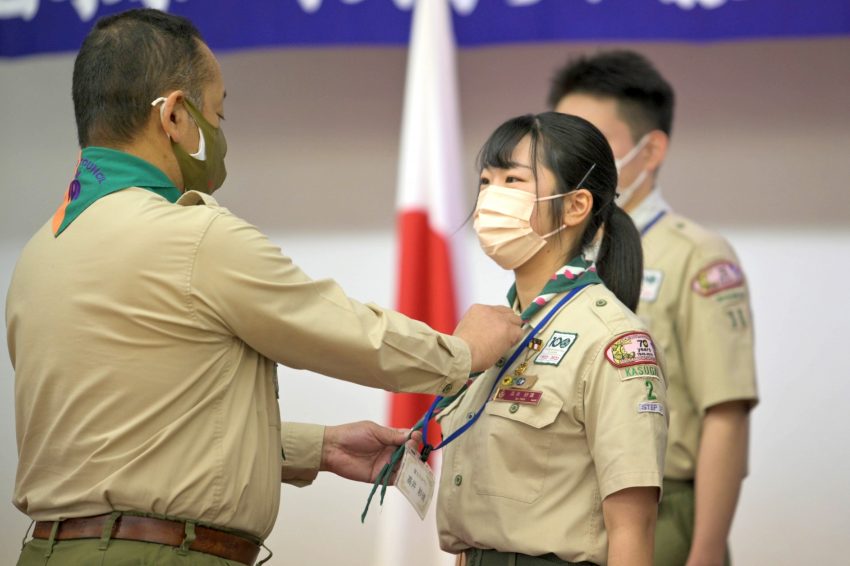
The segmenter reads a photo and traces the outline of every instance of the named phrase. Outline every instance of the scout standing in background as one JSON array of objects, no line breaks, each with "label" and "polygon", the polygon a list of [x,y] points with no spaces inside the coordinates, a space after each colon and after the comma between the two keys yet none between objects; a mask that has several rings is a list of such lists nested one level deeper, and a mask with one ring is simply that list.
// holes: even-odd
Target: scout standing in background
[{"label": "scout standing in background", "polygon": [[[638,301],[641,273],[640,238],[630,218],[615,202],[616,169],[610,148],[599,130],[581,118],[551,112],[509,120],[494,132],[480,153],[480,187],[474,225],[484,252],[503,268],[513,270],[516,282],[507,299],[527,323],[528,332],[497,365],[476,378],[470,387],[440,414],[445,448],[436,516],[442,549],[461,554],[460,563],[475,566],[576,564],[622,566],[650,566],[667,431],[666,384],[657,362],[654,343],[633,311]],[[603,224],[605,236],[595,265],[582,256]]]},{"label": "scout standing in background", "polygon": [[669,381],[670,429],[665,471],[664,492],[656,532],[656,566],[687,566],[728,564],[727,540],[742,483],[747,471],[749,412],[757,401],[750,302],[744,276],[734,251],[722,237],[673,212],[656,185],[657,173],[666,155],[673,118],[674,95],[671,87],[646,58],[634,52],[616,51],[572,61],[555,75],[549,97],[550,106],[560,112],[581,116],[595,124],[606,136],[616,157],[620,177],[618,201],[631,215],[643,237],[644,273],[638,314],[646,321],[663,354],[665,374]]}]

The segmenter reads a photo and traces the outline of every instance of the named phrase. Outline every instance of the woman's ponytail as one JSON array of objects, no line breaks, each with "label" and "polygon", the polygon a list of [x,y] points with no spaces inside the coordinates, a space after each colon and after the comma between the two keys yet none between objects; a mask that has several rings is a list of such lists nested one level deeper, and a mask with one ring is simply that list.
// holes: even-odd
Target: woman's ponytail
[{"label": "woman's ponytail", "polygon": [[636,311],[639,301],[643,270],[643,259],[641,237],[630,216],[615,203],[611,202],[609,217],[604,223],[602,240],[596,262],[597,270],[605,285],[617,296],[620,301],[633,311]]}]

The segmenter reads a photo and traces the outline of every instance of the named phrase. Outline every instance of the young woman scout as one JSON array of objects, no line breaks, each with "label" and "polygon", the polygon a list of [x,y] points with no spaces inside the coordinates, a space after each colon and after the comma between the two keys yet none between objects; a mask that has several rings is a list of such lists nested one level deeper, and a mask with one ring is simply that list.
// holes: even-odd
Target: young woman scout
[{"label": "young woman scout", "polygon": [[[526,336],[492,368],[479,375],[455,397],[437,399],[415,429],[428,426],[434,416],[442,425],[443,441],[435,447],[425,444],[421,458],[445,446],[437,505],[437,523],[442,549],[459,555],[458,564],[469,566],[526,566],[560,564],[650,566],[667,431],[666,385],[651,337],[633,311],[638,303],[642,272],[641,238],[627,214],[616,203],[617,171],[611,150],[602,134],[589,122],[574,116],[551,112],[509,119],[494,132],[479,153],[480,189],[473,221],[483,250],[504,269],[514,270],[516,283],[508,293],[508,301],[526,322]],[[430,472],[417,471],[409,448],[395,481],[424,517]],[[385,488],[402,451],[384,468],[372,494],[382,482]],[[601,229],[601,241],[595,264],[583,258]]]},{"label": "young woman scout", "polygon": [[[527,336],[495,366],[476,378],[466,391],[437,415],[442,425],[444,450],[437,511],[441,548],[461,555],[459,562],[471,566],[556,564],[651,565],[653,536],[667,431],[666,386],[650,336],[634,313],[640,293],[642,261],[639,235],[626,213],[614,203],[617,174],[613,155],[603,135],[587,121],[574,116],[546,113],[519,117],[505,122],[494,132],[479,153],[480,191],[473,221],[483,250],[499,265],[516,273],[507,299],[527,323]],[[581,255],[602,228],[601,245],[595,265]]]}]

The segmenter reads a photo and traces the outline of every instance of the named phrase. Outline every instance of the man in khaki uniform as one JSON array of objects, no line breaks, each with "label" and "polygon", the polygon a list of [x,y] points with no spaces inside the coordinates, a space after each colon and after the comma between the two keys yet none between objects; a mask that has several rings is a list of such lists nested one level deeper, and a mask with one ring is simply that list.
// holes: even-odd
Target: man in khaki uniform
[{"label": "man in khaki uniform", "polygon": [[646,321],[662,353],[669,385],[670,428],[665,471],[665,497],[660,506],[656,537],[656,564],[660,566],[691,566],[728,563],[727,540],[747,464],[749,411],[757,401],[750,306],[746,282],[737,258],[728,243],[720,236],[671,211],[656,185],[656,176],[666,154],[673,119],[673,89],[647,60],[634,52],[620,51],[600,54],[570,62],[554,77],[548,102],[555,110],[584,117],[596,125],[606,136],[618,161],[620,201],[643,235],[644,278],[638,314]]},{"label": "man in khaki uniform", "polygon": [[506,308],[474,306],[450,337],[394,312],[352,300],[332,281],[312,281],[255,228],[219,206],[208,194],[223,183],[226,143],[219,125],[223,110],[224,87],[218,63],[189,21],[153,10],[135,10],[101,20],[87,38],[75,62],[73,94],[82,152],[76,174],[56,215],[27,243],[15,270],[6,305],[9,350],[16,373],[16,419],[19,460],[13,503],[36,522],[34,537],[24,548],[18,564],[232,564],[252,564],[277,515],[281,481],[305,486],[323,469],[360,482],[371,480],[406,434],[367,422],[333,427],[280,422],[275,364],[306,369],[369,386],[398,391],[452,393],[473,370],[488,368],[519,335],[519,318]]},{"label": "man in khaki uniform", "polygon": [[[468,391],[440,415],[443,433],[446,437],[469,421],[491,395],[494,381],[517,374],[523,360],[528,364],[513,380],[511,394],[498,394],[487,403],[478,422],[445,448],[437,513],[441,548],[466,555],[466,565],[609,564],[609,529],[615,524],[603,502],[611,495],[627,488],[661,487],[668,418],[665,380],[656,358],[654,345],[642,322],[603,285],[595,285],[583,290],[539,330],[540,350],[530,350],[504,371],[500,364],[478,377]],[[535,328],[558,300],[558,296],[528,322]]]}]

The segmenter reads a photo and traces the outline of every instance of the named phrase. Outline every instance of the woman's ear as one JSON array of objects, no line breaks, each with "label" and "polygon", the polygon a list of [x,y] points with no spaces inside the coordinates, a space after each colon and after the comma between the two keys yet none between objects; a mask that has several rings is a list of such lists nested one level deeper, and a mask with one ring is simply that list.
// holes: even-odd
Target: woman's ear
[{"label": "woman's ear", "polygon": [[585,189],[579,189],[565,195],[563,219],[563,224],[569,227],[581,225],[592,211],[593,201],[593,197],[589,190]]}]

